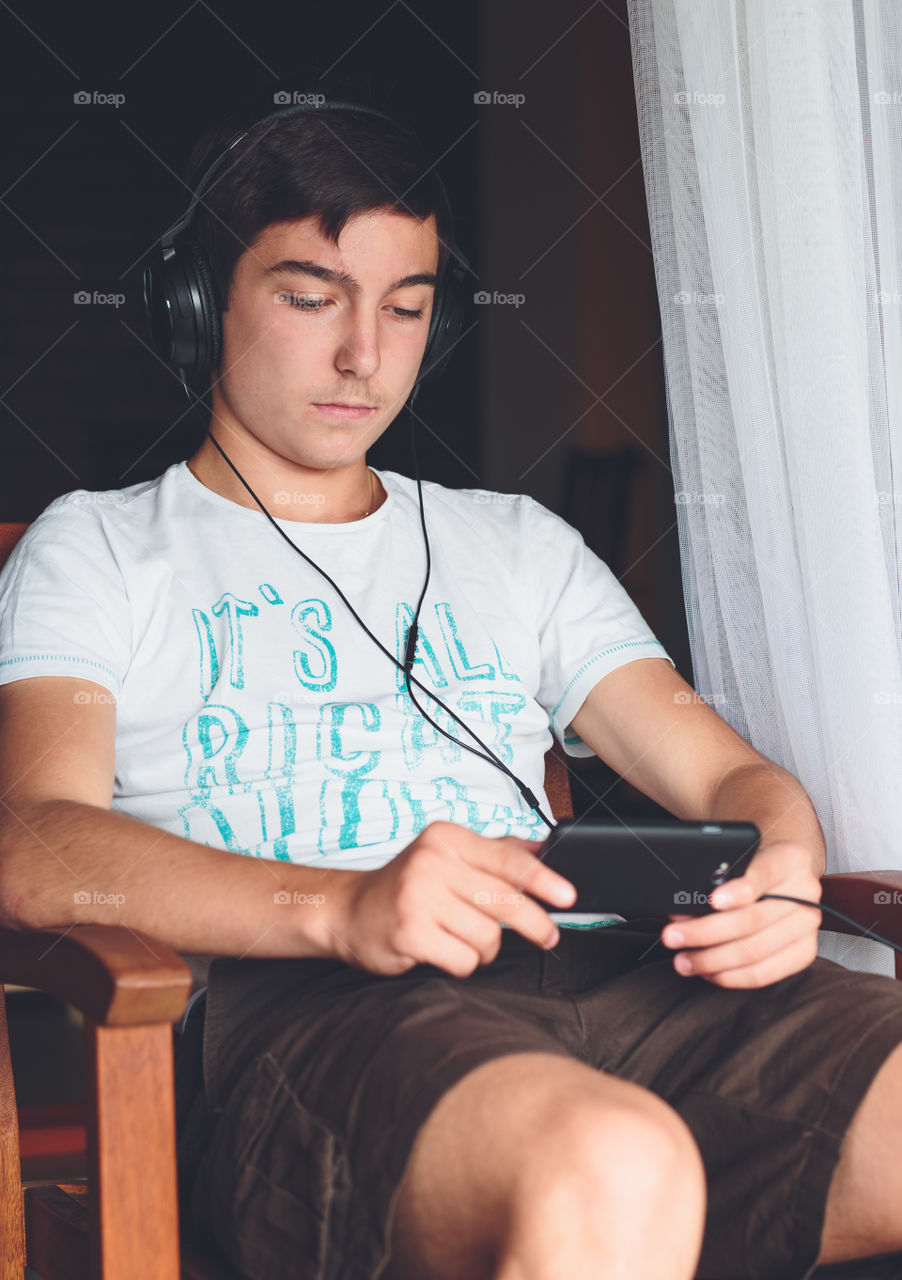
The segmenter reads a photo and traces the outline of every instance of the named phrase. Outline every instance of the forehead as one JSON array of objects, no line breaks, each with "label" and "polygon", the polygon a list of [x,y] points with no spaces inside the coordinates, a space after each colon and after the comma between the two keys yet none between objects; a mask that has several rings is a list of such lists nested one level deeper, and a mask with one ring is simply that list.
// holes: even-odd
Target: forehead
[{"label": "forehead", "polygon": [[316,217],[296,221],[275,223],[267,226],[243,257],[253,257],[257,266],[265,271],[274,263],[284,259],[315,258],[324,265],[347,270],[360,279],[368,272],[376,276],[389,273],[392,277],[416,271],[435,271],[440,256],[435,216],[431,216],[422,223],[408,215],[387,211],[368,211],[350,218],[342,229],[336,245],[323,236]]}]

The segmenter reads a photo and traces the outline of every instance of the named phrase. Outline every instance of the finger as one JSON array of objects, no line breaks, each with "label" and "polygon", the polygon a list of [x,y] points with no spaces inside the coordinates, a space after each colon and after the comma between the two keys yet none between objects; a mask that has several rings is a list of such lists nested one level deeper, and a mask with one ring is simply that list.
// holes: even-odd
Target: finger
[{"label": "finger", "polygon": [[446,908],[442,910],[438,918],[441,929],[476,952],[479,964],[489,963],[495,959],[500,949],[503,935],[499,920],[455,895],[451,895]]},{"label": "finger", "polygon": [[726,911],[720,911],[670,924],[663,930],[661,938],[664,945],[672,948],[687,947],[710,947],[759,932],[773,923],[795,913],[807,910],[791,903],[768,899],[743,907],[739,907]]},{"label": "finger", "polygon": [[[576,888],[565,878],[546,866],[538,855],[545,842],[524,842],[521,838],[509,836],[488,838],[456,824],[439,822],[428,825],[429,839],[456,857],[461,865],[475,866],[498,877],[517,889],[549,902],[559,909],[571,907],[577,898]],[[524,843],[536,845],[536,853],[523,847]]]},{"label": "finger", "polygon": [[430,911],[419,913],[396,931],[392,946],[396,960],[405,962],[405,970],[415,964],[432,964],[458,977],[468,976],[479,964],[491,962],[500,948],[501,932],[499,923],[459,898],[453,891],[446,890]]},{"label": "finger", "polygon": [[425,955],[429,958],[425,962],[441,968],[455,977],[462,978],[469,976],[480,964],[485,962],[481,949],[454,931],[447,929],[442,925],[437,925],[427,938]]},{"label": "finger", "polygon": [[[711,902],[716,907],[744,906],[768,892],[792,892],[787,886],[799,882],[800,873],[811,872],[811,853],[804,845],[789,841],[780,841],[760,847],[742,875],[726,881],[711,894]],[[818,877],[806,885],[806,890],[798,896],[820,898],[820,886]]]},{"label": "finger", "polygon": [[503,922],[540,947],[554,946],[559,939],[559,930],[543,907],[532,897],[504,881],[479,872],[478,888],[455,889],[458,899],[493,921],[492,930],[496,933],[498,924]]},{"label": "finger", "polygon": [[544,864],[540,855],[544,842],[533,853],[521,847],[518,839],[513,837],[500,837],[489,842],[494,846],[492,864],[489,869],[515,887],[551,903],[557,908],[571,907],[578,897],[576,888],[570,881]]},{"label": "finger", "polygon": [[763,962],[770,956],[803,939],[816,939],[817,929],[812,927],[811,921],[800,913],[794,913],[758,931],[723,944],[686,952],[681,951],[674,958],[674,966],[678,972],[686,974],[691,973],[703,976],[745,967]]},{"label": "finger", "polygon": [[750,989],[769,985],[804,969],[818,957],[817,937],[806,936],[777,953],[751,965],[730,969],[720,973],[702,976],[713,985],[735,989]]}]

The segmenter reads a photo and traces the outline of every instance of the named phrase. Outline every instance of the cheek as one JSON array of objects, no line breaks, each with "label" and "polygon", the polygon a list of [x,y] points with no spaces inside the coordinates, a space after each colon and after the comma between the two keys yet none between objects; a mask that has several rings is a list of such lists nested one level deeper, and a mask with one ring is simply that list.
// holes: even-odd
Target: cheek
[{"label": "cheek", "polygon": [[292,380],[300,370],[323,358],[325,343],[316,334],[302,333],[291,315],[285,315],[285,307],[273,306],[239,312],[233,309],[223,313],[223,378],[235,382],[270,385],[275,381],[282,383]]},{"label": "cheek", "polygon": [[[312,377],[322,380],[324,370],[332,371],[337,354],[334,338],[327,325],[305,322],[305,317],[292,315],[286,304],[266,303],[258,307],[231,308],[223,314],[223,358],[220,374],[223,384],[236,393],[241,386],[270,399],[276,388],[293,388]],[[428,322],[414,332],[387,327],[380,342],[381,367],[374,380],[396,388],[402,382],[412,380],[424,354],[428,333]]]}]

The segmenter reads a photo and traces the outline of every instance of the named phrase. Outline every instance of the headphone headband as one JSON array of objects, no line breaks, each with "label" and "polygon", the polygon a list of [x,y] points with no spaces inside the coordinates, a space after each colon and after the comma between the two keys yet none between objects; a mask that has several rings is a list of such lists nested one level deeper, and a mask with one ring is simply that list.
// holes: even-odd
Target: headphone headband
[{"label": "headphone headband", "polygon": [[[239,131],[224,145],[198,181],[185,212],[162,236],[144,271],[145,308],[154,348],[163,361],[179,370],[181,374],[209,372],[218,368],[222,356],[221,307],[210,262],[198,241],[184,235],[211,180],[239,144],[258,126],[302,113],[335,110],[352,111],[380,118],[399,129],[405,126],[377,108],[343,99],[316,103],[295,103],[270,112]],[[443,277],[436,288],[426,345],[411,400],[422,381],[443,371],[452,350],[463,329],[467,297],[465,276],[470,264],[455,243],[451,243]],[[441,178],[435,175],[443,193]]]},{"label": "headphone headband", "polygon": [[301,103],[288,105],[263,116],[236,133],[223,147],[201,176],[185,212],[163,235],[159,244],[164,250],[171,245],[175,237],[183,231],[190,222],[195,208],[206,189],[212,176],[223,164],[237,145],[253,131],[263,124],[293,115],[319,110],[343,110],[354,111],[378,117],[400,128],[399,122],[376,108],[343,100],[335,100],[316,104]]}]

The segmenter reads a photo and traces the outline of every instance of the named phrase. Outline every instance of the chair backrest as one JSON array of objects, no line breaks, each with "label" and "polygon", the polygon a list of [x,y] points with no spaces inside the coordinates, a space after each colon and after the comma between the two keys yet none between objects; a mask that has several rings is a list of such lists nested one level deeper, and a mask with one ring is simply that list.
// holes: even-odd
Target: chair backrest
[{"label": "chair backrest", "polygon": [[642,454],[635,446],[628,444],[615,451],[600,453],[578,448],[571,452],[565,474],[561,515],[567,522],[580,531],[590,549],[604,561],[618,578],[624,568],[623,559],[635,476],[642,464]]},{"label": "chair backrest", "polygon": [[[573,816],[572,799],[569,784],[569,777],[562,750],[556,742],[545,755],[545,789],[552,815],[556,820]],[[2,568],[17,543],[28,527],[27,523],[0,523],[0,568]]]},{"label": "chair backrest", "polygon": [[17,543],[28,527],[27,523],[0,523],[0,568],[2,568]]}]

